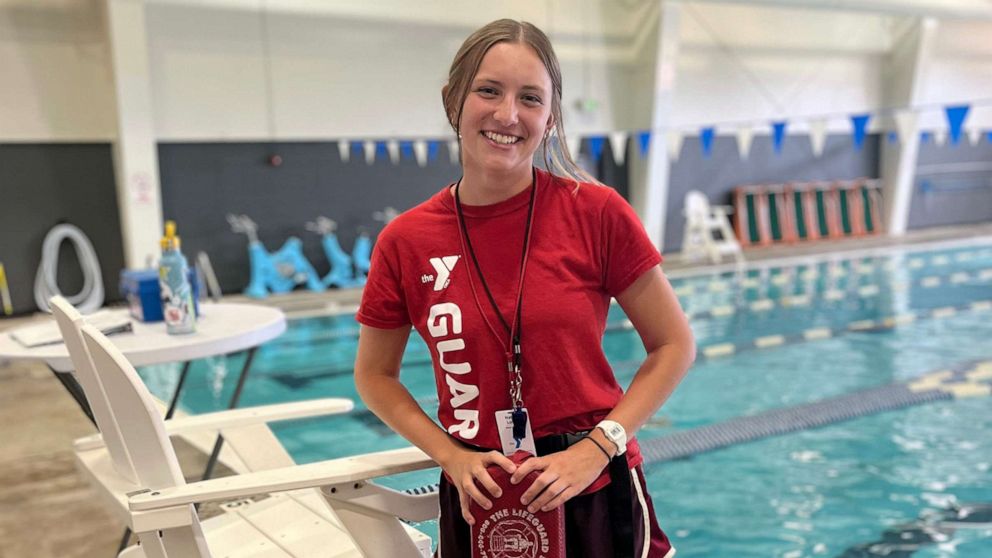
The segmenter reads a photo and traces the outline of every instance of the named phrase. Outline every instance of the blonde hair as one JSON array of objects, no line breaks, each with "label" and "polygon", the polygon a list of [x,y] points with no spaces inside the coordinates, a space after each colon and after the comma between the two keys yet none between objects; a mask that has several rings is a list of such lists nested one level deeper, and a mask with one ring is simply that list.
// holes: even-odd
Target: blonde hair
[{"label": "blonde hair", "polygon": [[551,172],[579,181],[598,183],[596,179],[575,163],[566,143],[562,111],[562,77],[558,59],[546,34],[531,23],[502,18],[492,22],[473,32],[464,42],[456,54],[449,70],[448,82],[442,90],[442,100],[449,122],[456,134],[459,134],[459,124],[464,104],[485,54],[496,44],[506,42],[526,45],[533,49],[547,70],[552,84],[551,111],[554,122],[553,133],[546,133],[541,144],[545,166]]}]

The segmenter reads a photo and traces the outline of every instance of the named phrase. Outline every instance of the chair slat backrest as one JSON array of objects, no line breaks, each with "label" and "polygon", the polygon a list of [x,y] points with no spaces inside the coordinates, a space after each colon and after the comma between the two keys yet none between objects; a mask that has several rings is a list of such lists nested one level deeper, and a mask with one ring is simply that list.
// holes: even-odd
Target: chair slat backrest
[{"label": "chair slat backrest", "polygon": [[80,334],[80,329],[85,322],[83,317],[67,300],[60,296],[50,299],[50,307],[64,341],[74,368],[73,375],[82,387],[116,471],[132,483],[138,483],[138,477],[129,456],[126,452],[119,428],[109,408],[109,404],[101,382]]},{"label": "chair slat backrest", "polygon": [[182,475],[176,454],[166,433],[164,423],[151,395],[138,376],[133,367],[113,344],[94,326],[85,323],[80,330],[85,346],[100,377],[100,381],[110,409],[120,430],[124,445],[136,472],[139,484],[146,488],[153,489],[184,485],[185,481]]},{"label": "chair slat backrest", "polygon": [[[176,455],[155,402],[133,367],[119,350],[94,326],[86,324],[79,328],[83,343],[100,378],[110,411],[119,427],[125,449],[133,465],[141,487],[151,490],[186,485]],[[190,525],[138,534],[147,555],[180,558],[209,558],[210,554],[195,510],[189,505]]]}]

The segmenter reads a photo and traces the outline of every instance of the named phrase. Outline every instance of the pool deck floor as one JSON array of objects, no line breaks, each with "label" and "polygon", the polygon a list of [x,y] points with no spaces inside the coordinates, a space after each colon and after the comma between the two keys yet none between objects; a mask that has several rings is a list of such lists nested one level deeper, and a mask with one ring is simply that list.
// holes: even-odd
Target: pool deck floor
[{"label": "pool deck floor", "polygon": [[[74,439],[93,433],[95,429],[46,366],[39,363],[0,363],[0,420],[3,448],[0,452],[0,558],[96,558],[114,556],[124,528],[104,508],[96,493],[76,471],[71,448]],[[874,237],[751,249],[745,253],[750,262],[781,258],[946,240],[992,236],[992,223],[962,227],[937,228],[911,232],[900,238]],[[293,317],[316,315],[357,305],[360,290],[316,294],[299,293],[274,297],[265,302],[281,308]],[[184,471],[201,471],[206,457],[190,446],[178,447]],[[682,263],[676,255],[663,265],[667,273],[679,275],[707,269],[706,265]],[[0,319],[0,332],[36,319],[32,316]],[[248,300],[241,296],[229,296],[224,300],[239,301]]]}]

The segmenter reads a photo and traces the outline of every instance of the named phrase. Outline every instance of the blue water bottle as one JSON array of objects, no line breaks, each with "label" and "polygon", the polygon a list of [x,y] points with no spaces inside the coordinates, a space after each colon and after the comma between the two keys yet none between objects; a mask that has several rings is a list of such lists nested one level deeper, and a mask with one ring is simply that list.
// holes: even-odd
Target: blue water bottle
[{"label": "blue water bottle", "polygon": [[161,240],[162,254],[159,265],[159,279],[164,319],[166,323],[166,329],[169,334],[183,334],[195,332],[195,311],[191,286],[188,277],[188,264],[186,259],[180,251],[180,239],[176,234],[176,226],[174,221],[165,221],[165,235]]}]

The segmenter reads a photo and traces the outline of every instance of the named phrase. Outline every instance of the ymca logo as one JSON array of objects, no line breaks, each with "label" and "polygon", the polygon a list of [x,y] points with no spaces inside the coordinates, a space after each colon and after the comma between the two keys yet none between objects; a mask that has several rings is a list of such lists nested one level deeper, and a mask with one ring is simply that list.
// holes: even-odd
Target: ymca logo
[{"label": "ymca logo", "polygon": [[428,283],[433,281],[433,291],[440,291],[446,288],[450,283],[450,274],[453,270],[460,256],[455,255],[436,258],[430,258],[429,261],[437,275],[424,274],[421,278],[422,283]]}]

